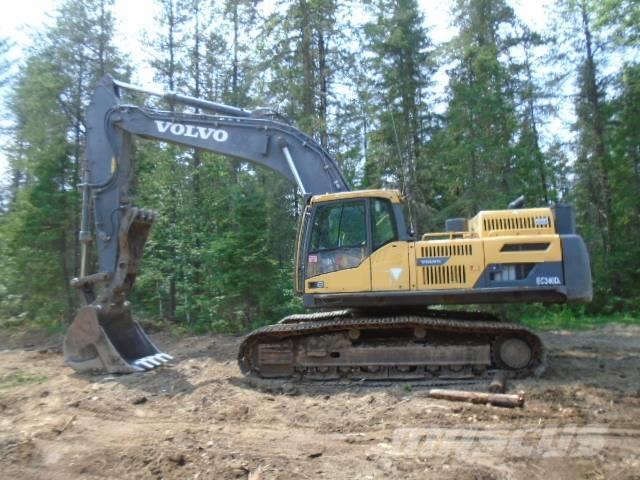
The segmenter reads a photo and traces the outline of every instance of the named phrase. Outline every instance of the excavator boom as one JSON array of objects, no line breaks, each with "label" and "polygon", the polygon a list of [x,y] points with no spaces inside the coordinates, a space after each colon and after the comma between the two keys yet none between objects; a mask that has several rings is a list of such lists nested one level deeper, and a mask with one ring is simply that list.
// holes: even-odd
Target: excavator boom
[{"label": "excavator boom", "polygon": [[[304,196],[350,190],[349,186],[333,158],[310,137],[284,121],[269,110],[261,109],[253,112],[209,101],[172,93],[159,93],[114,80],[107,75],[97,86],[87,113],[87,153],[82,185],[83,199],[80,238],[82,252],[80,276],[72,281],[72,285],[80,289],[86,304],[77,315],[68,332],[64,344],[65,361],[78,371],[134,372],[159,366],[172,358],[156,348],[132,316],[130,303],[126,299],[133,287],[149,231],[157,215],[154,211],[133,206],[130,191],[133,140],[135,136],[176,144],[216,153],[267,167],[295,183]],[[170,103],[195,108],[197,113],[166,111],[123,103],[121,93],[128,90],[157,96]],[[98,257],[98,272],[89,275],[87,262],[89,243],[96,241]]]}]

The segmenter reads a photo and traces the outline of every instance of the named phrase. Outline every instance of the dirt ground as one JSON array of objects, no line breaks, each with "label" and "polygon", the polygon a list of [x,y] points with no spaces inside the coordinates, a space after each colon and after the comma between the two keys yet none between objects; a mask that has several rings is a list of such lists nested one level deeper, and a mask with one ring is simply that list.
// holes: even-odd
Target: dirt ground
[{"label": "dirt ground", "polygon": [[[409,384],[372,386],[360,384],[338,386],[287,384],[272,388],[247,382],[234,361],[240,338],[218,335],[176,339],[165,333],[152,335],[157,344],[177,358],[172,366],[141,374],[90,376],[77,374],[63,364],[59,338],[4,334],[0,338],[0,477],[10,479],[157,479],[273,479],[369,479],[388,478],[421,479],[565,478],[610,479],[640,478],[640,327],[613,326],[582,332],[555,332],[542,334],[549,349],[549,367],[541,379],[520,381],[510,385],[510,391],[526,391],[525,408],[511,409],[429,399],[426,388]],[[486,383],[474,387],[486,390]]]}]

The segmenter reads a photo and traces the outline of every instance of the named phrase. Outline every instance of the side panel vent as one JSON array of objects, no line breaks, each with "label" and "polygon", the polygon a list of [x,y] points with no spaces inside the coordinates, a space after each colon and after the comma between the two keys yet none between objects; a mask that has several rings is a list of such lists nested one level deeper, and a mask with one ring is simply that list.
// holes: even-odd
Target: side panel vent
[{"label": "side panel vent", "polygon": [[443,245],[432,245],[421,247],[421,253],[422,257],[441,257],[464,256],[469,256],[473,255],[473,245],[469,244],[445,244]]},{"label": "side panel vent", "polygon": [[457,284],[466,284],[467,278],[466,265],[442,265],[440,266],[431,266],[422,268],[422,278],[423,284],[427,286]]},{"label": "side panel vent", "polygon": [[544,215],[526,216],[509,217],[505,217],[485,218],[483,225],[485,231],[501,231],[526,230],[549,229],[552,224],[551,217]]}]

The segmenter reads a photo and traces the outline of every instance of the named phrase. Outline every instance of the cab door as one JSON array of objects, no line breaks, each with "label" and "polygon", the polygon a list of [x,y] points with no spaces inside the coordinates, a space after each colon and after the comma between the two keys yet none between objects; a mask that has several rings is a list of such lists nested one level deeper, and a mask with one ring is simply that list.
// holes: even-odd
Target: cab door
[{"label": "cab door", "polygon": [[370,250],[368,205],[366,199],[345,199],[318,203],[313,210],[310,230],[306,240],[305,259],[305,293],[361,292],[371,290],[371,277],[369,255]]},{"label": "cab door", "polygon": [[392,205],[389,200],[380,198],[370,198],[371,236],[372,252],[370,257],[371,265],[372,291],[388,291],[409,290],[410,286],[409,279],[409,245],[407,241],[399,239],[398,225],[396,223]]}]

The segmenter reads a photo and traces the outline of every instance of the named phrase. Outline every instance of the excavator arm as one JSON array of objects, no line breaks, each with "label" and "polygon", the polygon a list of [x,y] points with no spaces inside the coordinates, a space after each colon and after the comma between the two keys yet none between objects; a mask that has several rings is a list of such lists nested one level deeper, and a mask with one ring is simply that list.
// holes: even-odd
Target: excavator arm
[{"label": "excavator arm", "polygon": [[[81,247],[81,275],[71,283],[82,291],[86,304],[77,315],[65,338],[65,361],[78,371],[95,370],[124,373],[152,368],[168,361],[172,357],[159,351],[132,317],[130,304],[126,299],[134,284],[146,240],[157,213],[133,206],[130,191],[133,140],[135,136],[191,147],[268,167],[296,184],[302,194],[308,198],[312,195],[348,191],[349,187],[335,160],[312,138],[277,117],[273,112],[262,109],[253,112],[209,101],[172,93],[155,92],[121,82],[106,76],[97,86],[87,113],[87,152],[82,187],[83,198],[80,237]],[[199,113],[179,113],[123,103],[122,90],[136,91],[159,97],[171,103],[193,107]],[[98,272],[88,274],[88,249],[95,239],[97,249]]]}]

